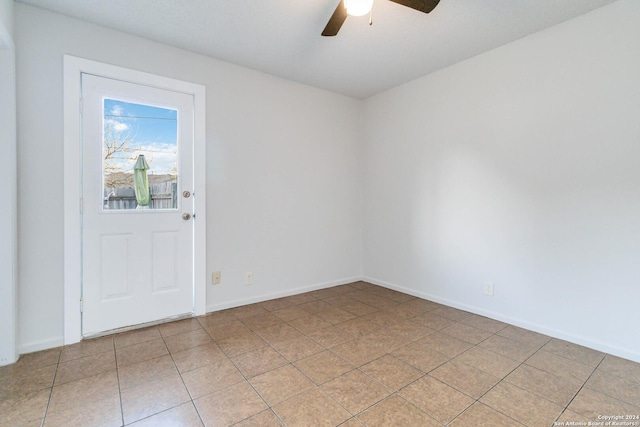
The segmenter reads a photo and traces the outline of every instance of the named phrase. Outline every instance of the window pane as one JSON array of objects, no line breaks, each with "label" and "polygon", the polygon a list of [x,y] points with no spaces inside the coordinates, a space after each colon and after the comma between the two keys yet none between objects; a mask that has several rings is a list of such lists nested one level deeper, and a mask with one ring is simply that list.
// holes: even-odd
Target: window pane
[{"label": "window pane", "polygon": [[178,165],[177,110],[126,102],[114,99],[104,99],[103,110],[103,209],[109,211],[127,209],[178,209],[177,187]]}]

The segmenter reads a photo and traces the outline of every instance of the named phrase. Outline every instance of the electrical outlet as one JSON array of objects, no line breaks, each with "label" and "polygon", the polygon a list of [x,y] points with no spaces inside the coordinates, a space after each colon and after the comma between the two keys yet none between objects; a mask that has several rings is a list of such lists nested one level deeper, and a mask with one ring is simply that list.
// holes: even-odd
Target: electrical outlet
[{"label": "electrical outlet", "polygon": [[251,285],[252,283],[253,277],[253,273],[251,272],[246,272],[245,275],[245,285]]},{"label": "electrical outlet", "polygon": [[484,285],[484,294],[489,296],[493,296],[494,294],[494,283],[492,282],[485,282]]},{"label": "electrical outlet", "polygon": [[214,271],[212,277],[212,284],[215,285],[220,284],[221,280],[221,272],[219,271]]}]

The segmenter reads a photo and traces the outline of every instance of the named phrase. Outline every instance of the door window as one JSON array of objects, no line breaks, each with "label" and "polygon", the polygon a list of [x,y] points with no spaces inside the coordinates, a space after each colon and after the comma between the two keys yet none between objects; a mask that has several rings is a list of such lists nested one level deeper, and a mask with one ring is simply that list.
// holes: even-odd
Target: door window
[{"label": "door window", "polygon": [[103,127],[102,146],[103,168],[103,211],[178,209],[179,146],[178,135],[178,110],[141,104],[110,98],[103,98]]}]

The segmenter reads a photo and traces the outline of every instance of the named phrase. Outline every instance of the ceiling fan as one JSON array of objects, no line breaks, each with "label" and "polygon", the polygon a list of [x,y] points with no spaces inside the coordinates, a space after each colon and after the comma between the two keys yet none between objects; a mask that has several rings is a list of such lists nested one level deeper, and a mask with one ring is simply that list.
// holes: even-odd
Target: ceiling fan
[{"label": "ceiling fan", "polygon": [[[335,36],[338,32],[346,19],[348,15],[357,16],[363,16],[370,12],[373,4],[373,0],[341,0],[323,31],[321,36]],[[389,0],[424,13],[429,13],[437,6],[440,0]]]}]

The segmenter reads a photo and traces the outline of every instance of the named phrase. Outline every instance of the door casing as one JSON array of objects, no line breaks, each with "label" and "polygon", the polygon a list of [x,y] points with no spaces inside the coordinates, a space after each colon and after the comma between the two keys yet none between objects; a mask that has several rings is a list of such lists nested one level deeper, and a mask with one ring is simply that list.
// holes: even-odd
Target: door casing
[{"label": "door casing", "polygon": [[81,317],[82,243],[81,220],[82,197],[81,114],[81,74],[85,73],[99,76],[193,95],[194,101],[194,195],[194,211],[197,215],[194,225],[194,310],[196,316],[206,313],[206,203],[205,154],[206,92],[204,86],[71,56],[65,54],[64,61],[64,253],[64,345],[79,342],[82,338]]}]

